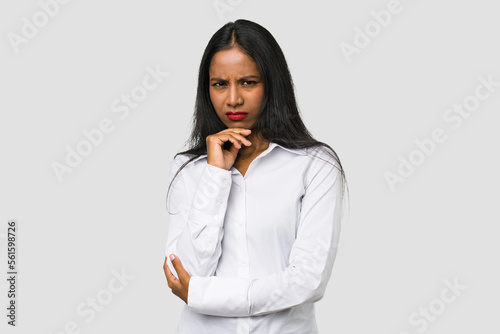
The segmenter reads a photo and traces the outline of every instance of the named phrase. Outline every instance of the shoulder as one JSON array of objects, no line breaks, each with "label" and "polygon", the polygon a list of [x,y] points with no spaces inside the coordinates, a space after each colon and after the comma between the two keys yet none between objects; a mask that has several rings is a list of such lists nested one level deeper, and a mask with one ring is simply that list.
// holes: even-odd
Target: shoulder
[{"label": "shoulder", "polygon": [[315,180],[320,180],[325,181],[328,179],[335,180],[333,179],[341,178],[342,170],[339,158],[334,150],[328,147],[322,145],[318,145],[306,149],[308,158],[307,166],[305,176],[305,182],[308,186],[310,184]]},{"label": "shoulder", "polygon": [[172,161],[171,164],[170,170],[171,174],[175,174],[179,170],[182,168],[182,171],[187,168],[189,169],[193,165],[199,160],[206,158],[206,154],[201,155],[199,156],[191,154],[177,154]]},{"label": "shoulder", "polygon": [[339,158],[334,150],[326,146],[320,145],[315,145],[317,146],[310,147],[306,149],[306,153],[310,160],[310,165],[319,165],[330,164],[333,166],[339,167]]},{"label": "shoulder", "polygon": [[194,155],[186,154],[178,154],[174,157],[173,162],[173,164],[180,166],[186,162],[194,157]]}]

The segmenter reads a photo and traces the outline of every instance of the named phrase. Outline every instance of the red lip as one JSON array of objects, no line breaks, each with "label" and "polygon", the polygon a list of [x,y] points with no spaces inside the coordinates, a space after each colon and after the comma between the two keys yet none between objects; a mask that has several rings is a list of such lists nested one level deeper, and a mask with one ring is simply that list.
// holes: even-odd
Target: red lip
[{"label": "red lip", "polygon": [[233,121],[237,121],[241,120],[247,116],[248,114],[247,112],[241,111],[227,111],[226,114],[229,119]]},{"label": "red lip", "polygon": [[227,114],[227,116],[230,120],[234,121],[238,121],[241,120],[247,116],[247,114],[246,113],[243,113],[239,114]]},{"label": "red lip", "polygon": [[227,111],[226,114],[227,115],[238,115],[243,114],[245,115],[249,113],[242,111],[234,111],[236,112],[231,111]]}]

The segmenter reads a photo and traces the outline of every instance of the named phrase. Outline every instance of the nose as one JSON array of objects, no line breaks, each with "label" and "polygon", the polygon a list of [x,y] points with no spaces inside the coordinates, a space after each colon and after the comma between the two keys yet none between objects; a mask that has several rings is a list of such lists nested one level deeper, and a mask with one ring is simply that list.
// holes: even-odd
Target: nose
[{"label": "nose", "polygon": [[231,84],[229,88],[227,104],[232,107],[237,106],[243,104],[243,99],[240,93],[239,88],[237,84]]}]

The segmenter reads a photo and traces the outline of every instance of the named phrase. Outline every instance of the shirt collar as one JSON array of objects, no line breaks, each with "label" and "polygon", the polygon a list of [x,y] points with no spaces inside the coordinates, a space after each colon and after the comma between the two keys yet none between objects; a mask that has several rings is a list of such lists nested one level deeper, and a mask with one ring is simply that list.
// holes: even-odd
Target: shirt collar
[{"label": "shirt collar", "polygon": [[[278,147],[289,152],[294,153],[300,155],[305,155],[307,154],[306,149],[297,149],[287,148],[275,142],[271,141],[269,144],[269,147],[262,153],[265,155],[272,151],[275,147]],[[207,157],[207,154],[202,154],[193,160],[192,163],[193,163],[199,160]]]}]

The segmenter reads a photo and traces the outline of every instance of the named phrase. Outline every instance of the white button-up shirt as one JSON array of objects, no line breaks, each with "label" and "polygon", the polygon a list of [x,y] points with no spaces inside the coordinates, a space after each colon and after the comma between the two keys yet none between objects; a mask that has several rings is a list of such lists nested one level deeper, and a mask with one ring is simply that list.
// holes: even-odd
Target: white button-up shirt
[{"label": "white button-up shirt", "polygon": [[[206,153],[186,165],[174,180],[169,193],[169,227],[165,255],[176,254],[191,277],[187,301],[181,314],[176,334],[239,334],[248,333],[277,334],[294,333],[313,334],[318,332],[316,325],[314,303],[322,298],[333,267],[340,233],[341,207],[341,177],[337,162],[326,153],[325,148],[289,149],[270,141],[269,147],[251,162],[244,176],[233,166],[227,170],[207,164]],[[180,167],[189,157],[179,154],[173,161],[170,171],[170,181]],[[177,276],[172,264],[168,258],[169,269]]]}]

